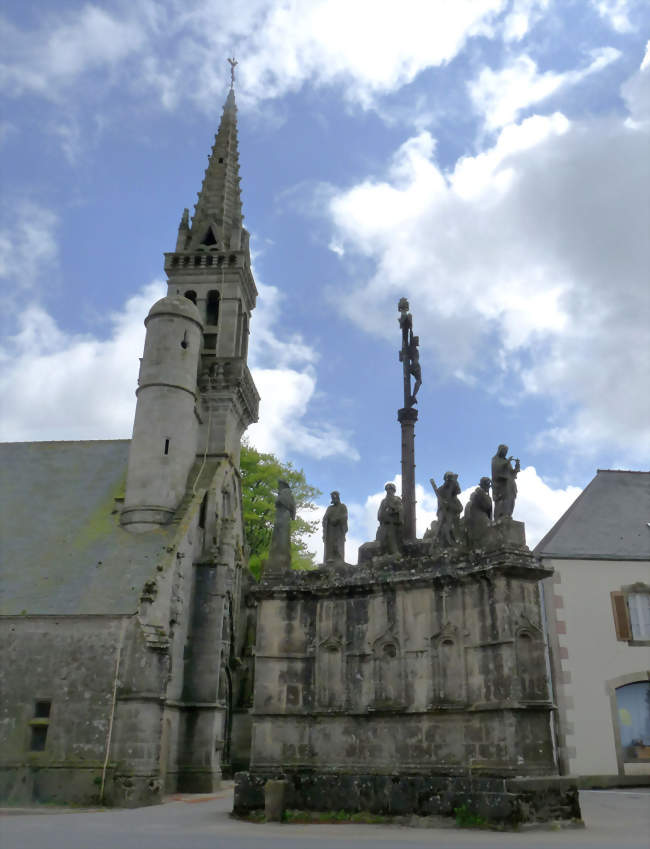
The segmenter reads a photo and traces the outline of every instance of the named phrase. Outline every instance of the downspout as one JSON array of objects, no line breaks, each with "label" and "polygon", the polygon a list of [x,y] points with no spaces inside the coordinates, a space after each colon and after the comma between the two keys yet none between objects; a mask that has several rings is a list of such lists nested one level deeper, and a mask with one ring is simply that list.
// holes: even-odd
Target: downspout
[{"label": "downspout", "polygon": [[127,619],[123,617],[122,621],[116,655],[115,670],[113,685],[111,709],[107,733],[105,759],[103,765],[99,799],[99,804],[103,803],[107,767],[109,762],[110,750],[115,711],[116,707],[116,696],[117,692],[119,668],[126,629]]}]

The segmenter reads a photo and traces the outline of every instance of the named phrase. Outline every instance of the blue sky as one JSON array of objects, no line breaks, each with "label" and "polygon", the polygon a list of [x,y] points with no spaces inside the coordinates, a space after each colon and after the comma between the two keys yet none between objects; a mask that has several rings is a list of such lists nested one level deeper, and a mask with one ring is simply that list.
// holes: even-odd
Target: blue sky
[{"label": "blue sky", "polygon": [[249,431],[254,444],[298,465],[324,493],[338,488],[351,513],[349,560],[357,544],[374,536],[376,508],[385,483],[399,473],[401,382],[396,301],[409,296],[423,369],[416,448],[420,535],[436,510],[428,479],[455,470],[467,491],[487,472],[498,442],[507,442],[523,464],[516,518],[524,519],[534,544],[600,467],[647,468],[650,457],[649,330],[650,7],[632,0],[469,0],[388,3],[380,0],[248,0],[244,5],[215,0],[9,3],[0,19],[3,195],[0,219],[2,440],[113,438],[130,436],[145,312],[163,290],[162,253],[173,249],[181,210],[194,204],[229,84],[228,55],[236,55],[243,202],[260,296],[251,326],[250,362],[262,397],[260,422]]}]

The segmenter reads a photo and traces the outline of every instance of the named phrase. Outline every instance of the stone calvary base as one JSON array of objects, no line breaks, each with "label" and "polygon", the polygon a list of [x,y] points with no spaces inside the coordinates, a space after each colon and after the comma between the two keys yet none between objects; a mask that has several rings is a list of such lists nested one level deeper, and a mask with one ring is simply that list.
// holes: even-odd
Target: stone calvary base
[{"label": "stone calvary base", "polygon": [[287,572],[267,576],[252,592],[259,603],[250,771],[236,775],[235,812],[241,814],[264,807],[264,787],[269,779],[284,779],[287,808],[368,811],[389,814],[450,815],[462,804],[487,820],[510,823],[580,818],[575,782],[558,777],[553,747],[550,699],[538,581],[550,574],[524,545],[522,524],[509,519],[490,529],[484,550],[431,551],[429,543],[415,542],[404,557],[379,557],[362,565],[330,564],[311,572]]}]

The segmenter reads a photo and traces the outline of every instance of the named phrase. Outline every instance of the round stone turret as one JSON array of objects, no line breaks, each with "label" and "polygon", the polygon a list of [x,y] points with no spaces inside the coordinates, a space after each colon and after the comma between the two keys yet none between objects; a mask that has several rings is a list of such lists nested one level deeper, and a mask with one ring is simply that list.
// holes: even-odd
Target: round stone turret
[{"label": "round stone turret", "polygon": [[188,474],[195,459],[198,423],[195,411],[198,366],[202,341],[203,324],[197,307],[187,298],[175,295],[162,298],[153,305],[145,321],[147,330],[138,383],[136,412],[129,459],[125,500],[120,523],[131,531],[144,531],[168,522],[185,494]]}]

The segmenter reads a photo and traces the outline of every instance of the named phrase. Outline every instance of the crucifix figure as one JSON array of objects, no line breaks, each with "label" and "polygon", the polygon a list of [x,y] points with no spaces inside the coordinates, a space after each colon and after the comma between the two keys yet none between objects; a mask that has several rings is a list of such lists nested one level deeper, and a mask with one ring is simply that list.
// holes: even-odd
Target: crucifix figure
[{"label": "crucifix figure", "polygon": [[[419,361],[419,338],[413,334],[412,323],[412,316],[409,310],[409,301],[405,298],[401,298],[398,305],[400,315],[399,322],[402,333],[402,349],[399,356],[404,368],[404,408],[410,408],[417,403],[417,393],[422,383],[421,368]],[[412,394],[410,387],[410,379],[412,375],[415,381]]]},{"label": "crucifix figure", "polygon": [[[414,428],[419,412],[413,407],[417,402],[417,394],[422,382],[421,369],[418,350],[419,338],[413,334],[413,322],[408,300],[402,297],[398,303],[399,321],[402,338],[402,347],[399,353],[399,359],[403,366],[404,406],[398,410],[398,420],[401,425],[402,447],[402,493],[404,541],[412,541],[416,540],[415,495]],[[414,384],[411,392],[411,377],[414,377]]]},{"label": "crucifix figure", "polygon": [[231,89],[234,88],[235,74],[235,68],[238,64],[237,60],[234,57],[230,58],[230,56],[227,60],[231,67]]}]

